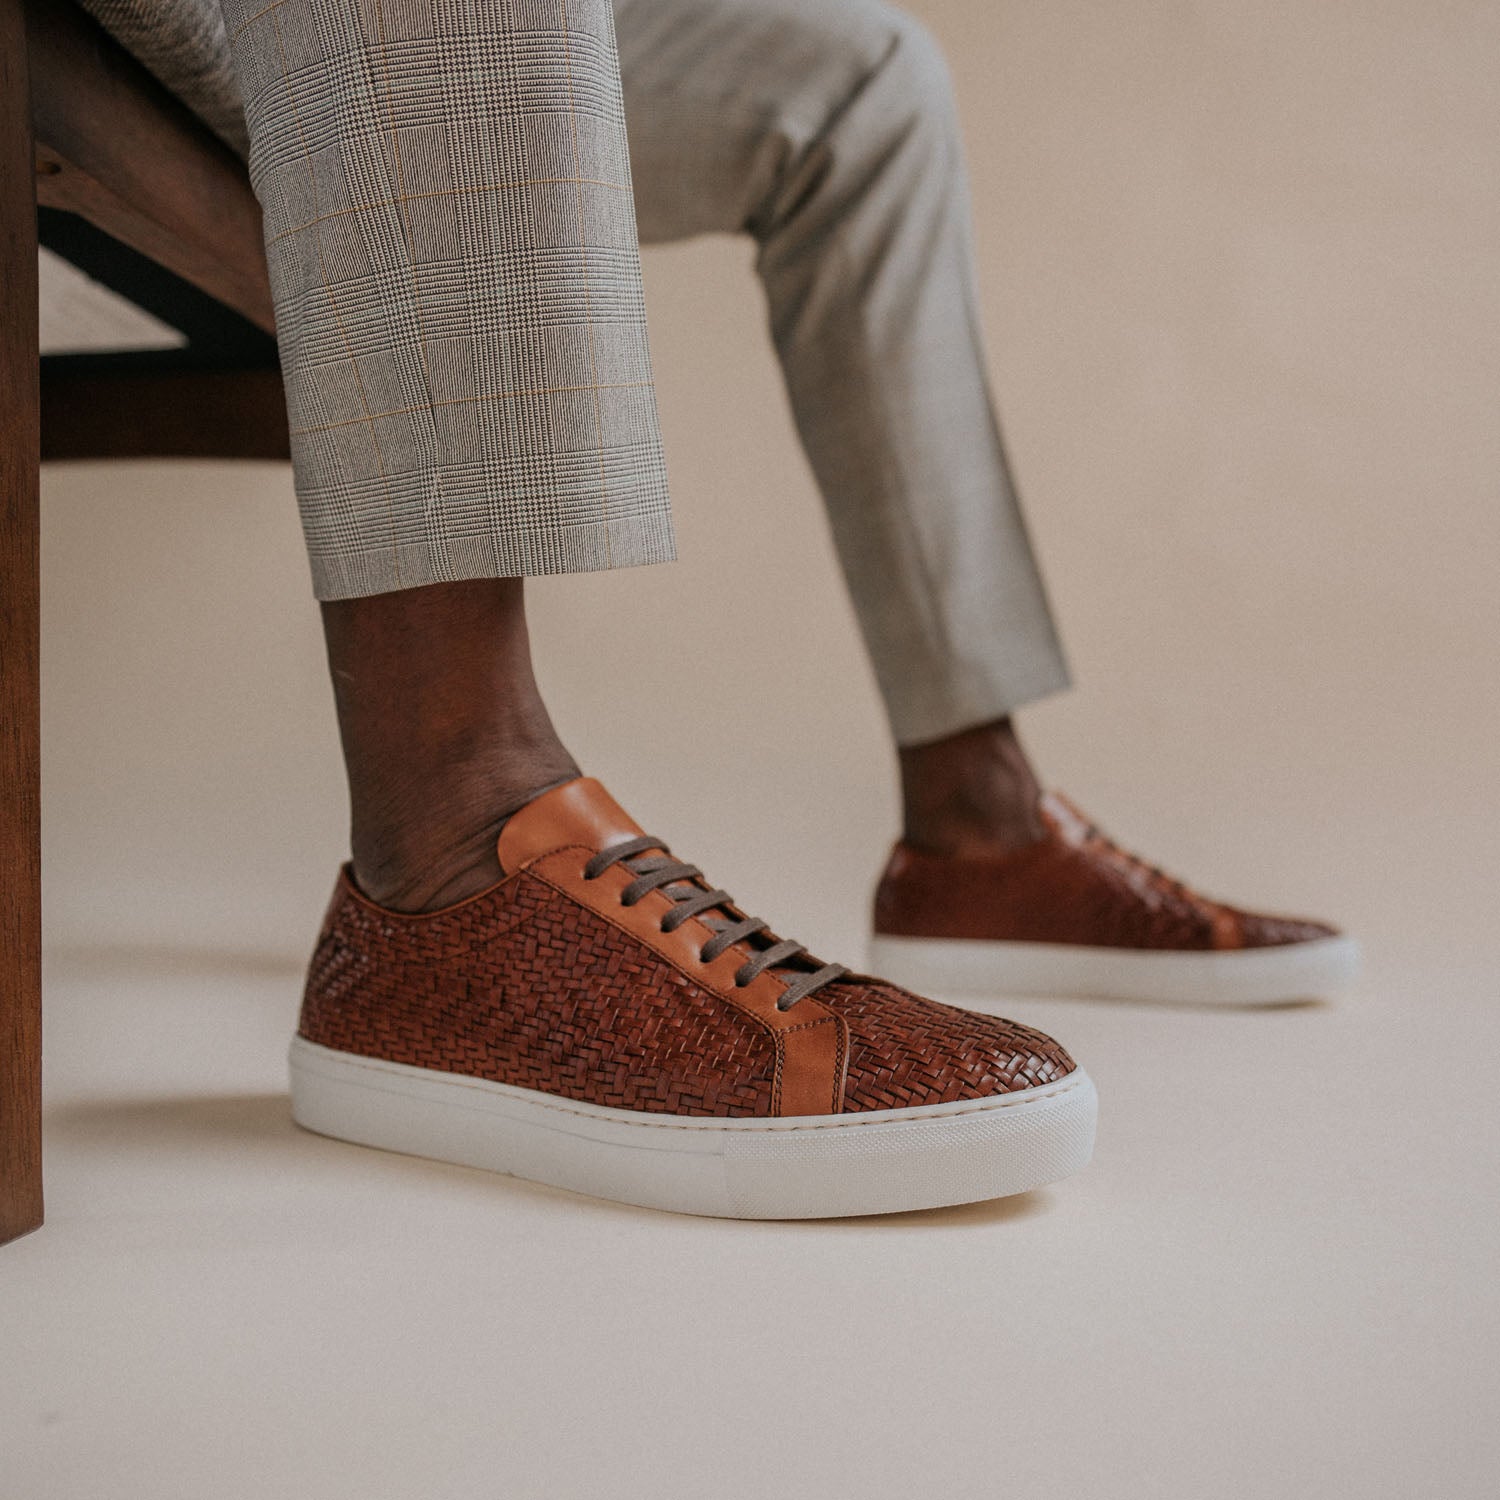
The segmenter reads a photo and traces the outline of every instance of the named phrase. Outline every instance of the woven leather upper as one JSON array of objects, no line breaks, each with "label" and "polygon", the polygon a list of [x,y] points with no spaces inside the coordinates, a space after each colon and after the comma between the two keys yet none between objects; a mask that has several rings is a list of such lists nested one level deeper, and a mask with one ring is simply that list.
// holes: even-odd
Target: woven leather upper
[{"label": "woven leather upper", "polygon": [[[898,1108],[977,1099],[1051,1082],[1073,1071],[1074,1063],[1056,1042],[1029,1028],[937,1004],[865,976],[848,976],[800,1001],[778,1020],[773,1010],[757,1013],[707,969],[696,977],[681,944],[665,950],[614,918],[604,889],[596,911],[563,888],[557,870],[575,851],[568,843],[543,849],[491,890],[440,913],[412,916],[386,911],[361,896],[347,870],[340,876],[309,970],[300,1035],[328,1048],[502,1082],[603,1106],[683,1115],[737,1117]],[[543,845],[574,836],[548,827]],[[795,1065],[807,1076],[794,1098],[791,1091]],[[576,793],[548,794],[554,811]]]},{"label": "woven leather upper", "polygon": [[936,1003],[879,980],[853,976],[822,993],[822,998],[848,1026],[849,1054],[843,1103],[845,1110],[874,1110],[957,1102],[1051,1083],[1071,1073],[1076,1065],[1063,1047],[1049,1036],[1020,1024]]},{"label": "woven leather upper", "polygon": [[1335,936],[1337,930],[1319,922],[1253,913],[1212,900],[1119,848],[1062,797],[1052,794],[1043,801],[1044,837],[1016,852],[992,858],[957,858],[931,854],[898,843],[876,891],[875,930],[882,935],[952,939],[1048,943],[1156,950],[1217,950],[1275,946]]}]

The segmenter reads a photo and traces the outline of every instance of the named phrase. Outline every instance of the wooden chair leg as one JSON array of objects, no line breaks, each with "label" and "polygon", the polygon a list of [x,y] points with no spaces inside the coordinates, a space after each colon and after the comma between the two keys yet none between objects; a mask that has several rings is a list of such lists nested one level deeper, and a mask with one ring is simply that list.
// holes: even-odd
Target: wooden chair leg
[{"label": "wooden chair leg", "polygon": [[0,0],[0,1244],[38,1227],[42,1221],[39,770],[39,429],[35,183],[25,30],[20,0]]}]

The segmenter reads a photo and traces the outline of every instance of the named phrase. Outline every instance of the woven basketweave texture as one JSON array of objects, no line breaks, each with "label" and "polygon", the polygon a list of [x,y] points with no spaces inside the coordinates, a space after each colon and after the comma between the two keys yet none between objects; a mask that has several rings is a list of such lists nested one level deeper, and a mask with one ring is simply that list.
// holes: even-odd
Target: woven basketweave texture
[{"label": "woven basketweave texture", "polygon": [[1014,853],[990,857],[965,858],[936,855],[900,843],[893,852],[876,894],[874,927],[879,934],[945,939],[1084,945],[1136,950],[1203,951],[1280,946],[1335,936],[1335,929],[1319,922],[1250,912],[1213,900],[1138,857],[1108,837],[1065,800],[1054,794],[1043,803],[1044,835]]},{"label": "woven basketweave texture", "polygon": [[609,1107],[696,1116],[761,1116],[770,1114],[777,1052],[769,1029],[690,981],[631,937],[529,875],[520,874],[481,897],[449,912],[415,920],[396,918],[363,902],[341,885],[311,964],[300,1028],[303,1037],[327,1047],[415,1066],[475,1076]]},{"label": "woven basketweave texture", "polygon": [[[687,1116],[754,1117],[773,1113],[777,1046],[770,1028],[711,990],[695,983],[644,943],[525,871],[471,902],[430,916],[405,918],[371,906],[341,880],[312,959],[300,1025],[304,1038],[331,1049],[520,1086],[598,1105]],[[1074,1066],[1059,1044],[1025,1027],[922,1000],[892,986],[853,977],[822,988],[816,999],[835,1013],[847,1033],[846,1110],[902,1108],[985,1097],[1054,1081]]]},{"label": "woven basketweave texture", "polygon": [[819,992],[819,998],[848,1023],[848,1066],[844,1104],[845,1111],[903,1108],[981,1098],[1053,1082],[1073,1071],[1075,1064],[1063,1048],[1046,1035],[1013,1022],[923,1000],[890,984],[846,980]]}]

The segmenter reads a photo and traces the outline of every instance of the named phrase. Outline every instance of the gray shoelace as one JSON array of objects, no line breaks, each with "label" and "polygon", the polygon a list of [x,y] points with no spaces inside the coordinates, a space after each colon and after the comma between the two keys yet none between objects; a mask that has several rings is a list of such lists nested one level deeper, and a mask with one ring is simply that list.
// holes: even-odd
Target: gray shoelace
[{"label": "gray shoelace", "polygon": [[664,842],[646,835],[613,845],[590,858],[583,875],[591,881],[619,862],[637,877],[622,889],[619,899],[629,908],[653,890],[661,890],[674,904],[661,920],[661,931],[669,934],[695,915],[715,934],[704,944],[699,957],[708,964],[734,944],[748,940],[753,954],[735,971],[734,984],[742,989],[768,969],[786,969],[787,986],[777,1003],[778,1010],[787,1011],[799,1001],[848,972],[844,965],[815,963],[802,944],[789,940],[775,940],[762,947],[753,946],[768,924],[759,918],[730,919],[715,910],[734,907],[728,892],[707,886],[698,867],[674,859]]}]

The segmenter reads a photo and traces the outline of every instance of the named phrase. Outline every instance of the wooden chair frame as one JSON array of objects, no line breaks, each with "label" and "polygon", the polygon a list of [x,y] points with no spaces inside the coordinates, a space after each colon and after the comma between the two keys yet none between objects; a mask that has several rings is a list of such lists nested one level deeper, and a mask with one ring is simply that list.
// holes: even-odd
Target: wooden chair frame
[{"label": "wooden chair frame", "polygon": [[[258,208],[242,162],[70,0],[0,0],[0,1244],[42,1223],[39,644],[39,464],[43,458],[159,455],[286,456],[285,415],[274,370],[131,378],[102,375],[49,387],[38,375],[37,204],[72,211],[272,334],[274,323]],[[163,402],[164,379],[179,399]]]}]

